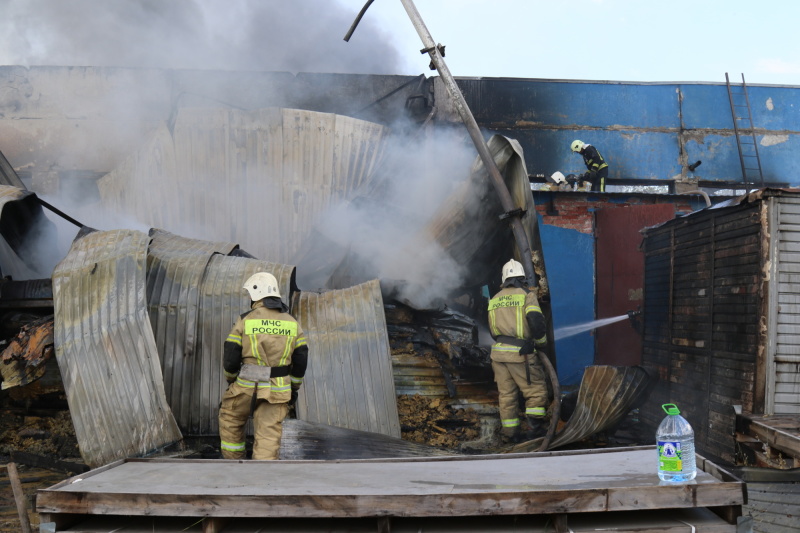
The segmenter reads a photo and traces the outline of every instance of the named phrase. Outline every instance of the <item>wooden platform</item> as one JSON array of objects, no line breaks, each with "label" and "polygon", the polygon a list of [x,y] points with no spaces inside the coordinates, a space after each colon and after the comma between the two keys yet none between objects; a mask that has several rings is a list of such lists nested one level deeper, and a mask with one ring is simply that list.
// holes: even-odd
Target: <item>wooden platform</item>
[{"label": "wooden platform", "polygon": [[98,515],[218,518],[281,518],[452,517],[520,515],[560,515],[565,522],[568,514],[674,509],[713,508],[728,524],[734,524],[745,500],[745,484],[698,457],[698,477],[687,485],[662,484],[656,474],[656,450],[652,447],[583,451],[504,455],[344,461],[250,461],[147,459],[121,461],[68,479],[50,488],[38,491],[36,507],[44,522],[53,522],[60,528],[88,515]]},{"label": "wooden platform", "polygon": [[736,441],[749,448],[752,461],[749,466],[760,466],[785,470],[786,469],[800,468],[800,415],[775,415],[769,416],[745,414],[736,414]]}]

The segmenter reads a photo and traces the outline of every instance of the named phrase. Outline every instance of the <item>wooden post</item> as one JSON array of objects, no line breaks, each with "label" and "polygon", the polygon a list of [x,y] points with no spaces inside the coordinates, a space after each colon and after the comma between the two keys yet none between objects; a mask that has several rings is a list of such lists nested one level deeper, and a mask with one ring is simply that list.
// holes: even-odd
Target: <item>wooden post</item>
[{"label": "wooden post", "polygon": [[8,476],[11,484],[19,516],[21,529],[22,533],[32,533],[31,527],[28,515],[28,510],[26,498],[22,487],[15,463],[9,462],[7,465]]}]

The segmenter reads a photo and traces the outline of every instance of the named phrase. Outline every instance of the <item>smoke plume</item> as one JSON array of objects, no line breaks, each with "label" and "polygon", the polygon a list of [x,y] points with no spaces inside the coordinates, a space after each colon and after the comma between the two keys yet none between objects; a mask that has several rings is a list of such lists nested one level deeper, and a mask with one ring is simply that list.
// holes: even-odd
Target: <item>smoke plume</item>
[{"label": "smoke plume", "polygon": [[91,66],[234,70],[398,74],[399,55],[376,24],[367,17],[358,25],[359,39],[346,43],[343,38],[356,16],[333,0],[186,0],[174,1],[152,0],[3,0],[0,21],[0,64],[30,66]]}]

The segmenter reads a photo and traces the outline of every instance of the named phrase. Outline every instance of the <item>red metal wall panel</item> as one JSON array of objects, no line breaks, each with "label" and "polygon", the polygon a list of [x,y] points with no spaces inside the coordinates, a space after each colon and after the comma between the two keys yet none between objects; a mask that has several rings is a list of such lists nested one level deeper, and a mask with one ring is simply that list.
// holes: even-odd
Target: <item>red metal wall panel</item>
[{"label": "red metal wall panel", "polygon": [[[634,205],[597,210],[595,214],[596,260],[596,318],[600,319],[621,316],[643,304],[644,269],[644,257],[639,248],[642,241],[641,229],[667,221],[674,217],[675,207],[672,203],[649,205]],[[595,329],[596,340],[595,365],[639,365],[641,361],[642,341],[640,333],[634,328],[629,319]]]}]

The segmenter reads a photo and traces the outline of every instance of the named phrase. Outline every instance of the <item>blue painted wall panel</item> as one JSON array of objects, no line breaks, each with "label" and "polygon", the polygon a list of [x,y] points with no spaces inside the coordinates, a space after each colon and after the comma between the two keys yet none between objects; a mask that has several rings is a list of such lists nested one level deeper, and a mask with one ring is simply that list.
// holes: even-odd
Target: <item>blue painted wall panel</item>
[{"label": "blue painted wall panel", "polygon": [[529,174],[549,176],[557,170],[565,174],[586,172],[586,168],[580,155],[571,152],[570,143],[577,138],[596,146],[609,165],[609,178],[618,179],[633,177],[651,179],[671,179],[681,174],[681,164],[678,156],[680,152],[676,135],[658,132],[599,130],[578,132],[565,130],[496,130],[491,132],[517,139],[523,146],[526,166]]},{"label": "blue painted wall panel", "polygon": [[532,122],[556,126],[578,125],[583,127],[602,128],[617,126],[640,128],[678,128],[680,124],[679,104],[676,85],[649,85],[579,82],[553,82],[538,80],[484,79],[475,80],[459,79],[458,83],[473,114],[479,122],[502,122],[510,125],[527,122]]},{"label": "blue painted wall panel", "polygon": [[[551,295],[551,306],[554,329],[594,321],[594,241],[593,236],[572,230],[544,224],[540,215],[539,226]],[[594,354],[594,339],[588,331],[556,342],[557,369],[560,385],[575,385],[580,383],[585,367],[593,364]]]},{"label": "blue painted wall panel", "polygon": [[[529,174],[548,176],[558,169],[566,174],[583,171],[580,159],[569,151],[569,143],[576,138],[595,145],[609,162],[611,179],[671,179],[692,177],[712,181],[742,182],[742,176],[726,84],[643,84],[484,78],[458,80],[473,113],[483,129],[518,139],[522,145]],[[800,188],[797,149],[800,144],[800,87],[776,86],[749,86],[748,90],[764,178],[768,182],[787,183]],[[698,160],[703,162],[693,173],[686,167]]]}]

